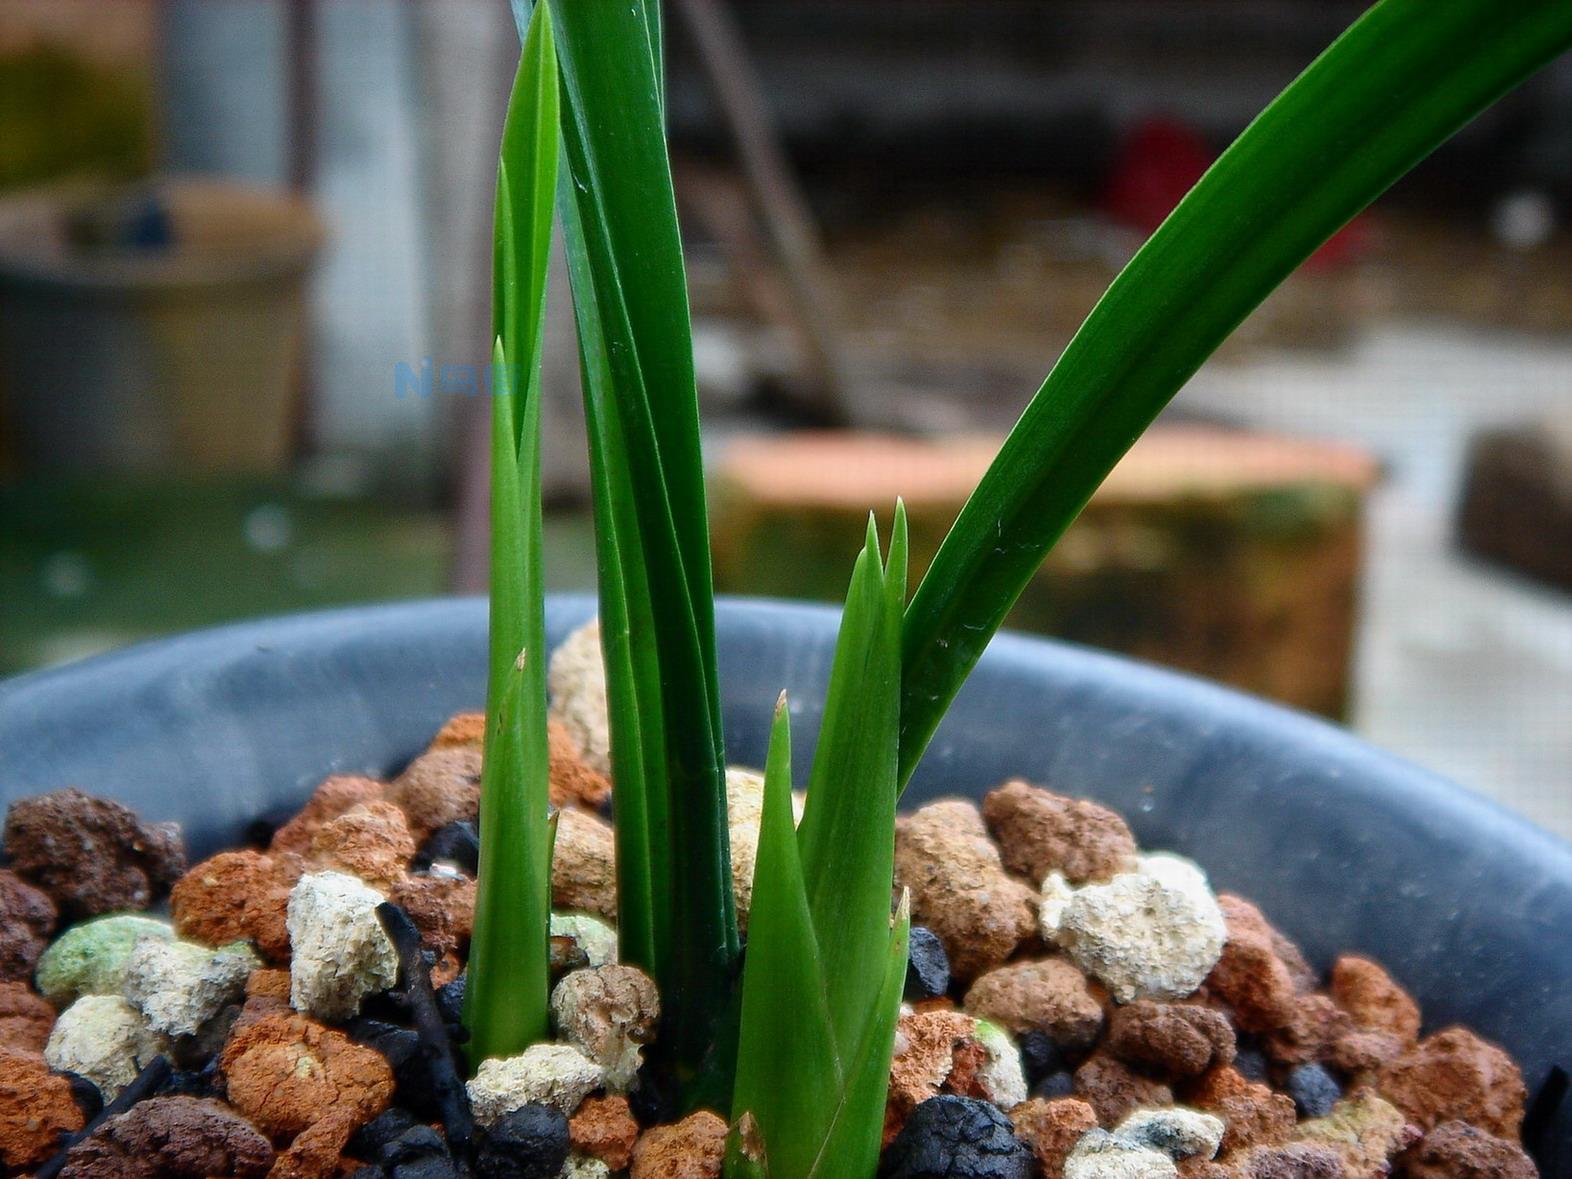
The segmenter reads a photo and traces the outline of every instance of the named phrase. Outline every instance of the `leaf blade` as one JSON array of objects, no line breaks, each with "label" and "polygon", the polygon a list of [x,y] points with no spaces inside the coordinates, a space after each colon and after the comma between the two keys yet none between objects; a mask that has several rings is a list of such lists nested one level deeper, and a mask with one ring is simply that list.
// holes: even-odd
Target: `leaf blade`
[{"label": "leaf blade", "polygon": [[907,971],[910,922],[910,897],[903,893],[888,939],[880,984],[858,1045],[848,1056],[848,1071],[819,1154],[810,1173],[816,1179],[830,1179],[839,1175],[875,1175],[881,1150],[886,1104],[890,1080],[890,1063]]},{"label": "leaf blade", "polygon": [[738,1059],[733,1101],[733,1120],[739,1123],[750,1114],[758,1124],[766,1157],[765,1172],[779,1179],[808,1175],[829,1121],[825,1092],[839,1093],[843,1074],[827,1000],[825,969],[808,902],[792,811],[790,721],[783,693],[772,722],[749,929],[749,949],[744,965]]},{"label": "leaf blade", "polygon": [[638,731],[612,737],[613,751],[632,740],[642,746],[619,760],[640,765],[646,832],[627,836],[630,855],[643,856],[649,896],[647,920],[634,920],[630,953],[648,952],[669,1013],[657,1051],[675,1066],[679,1085],[690,1092],[731,1006],[738,941],[730,869],[707,520],[685,279],[664,137],[657,18],[645,0],[625,5],[555,3],[562,66],[563,140],[570,184],[561,185],[576,308],[579,314],[587,418],[591,421],[592,464],[603,472],[596,504],[603,593],[613,595],[628,624],[648,622],[609,663],[609,672],[637,679]]},{"label": "leaf blade", "polygon": [[1555,0],[1529,0],[1509,6],[1478,0],[1437,5],[1421,0],[1381,0],[1332,45],[1236,140],[1116,279],[1049,374],[940,548],[908,611],[905,632],[901,781],[906,782],[949,703],[1037,565],[1124,452],[1227,334],[1314,249],[1478,111],[1572,43],[1572,7]]},{"label": "leaf blade", "polygon": [[906,531],[904,509],[898,505],[887,569],[881,561],[877,531],[870,517],[865,547],[856,561],[843,615],[798,839],[816,936],[827,962],[828,999],[839,1051],[850,1054],[860,1039],[881,979],[879,965],[888,939],[893,862],[900,693],[900,631],[904,604]]},{"label": "leaf blade", "polygon": [[556,66],[549,14],[542,8],[529,25],[509,106],[498,172],[494,265],[495,335],[492,372],[492,539],[487,721],[482,771],[478,884],[464,1017],[472,1035],[467,1052],[472,1065],[488,1056],[511,1056],[547,1033],[551,828],[548,822],[548,770],[543,562],[540,487],[540,352],[544,319],[547,255],[556,182]]}]

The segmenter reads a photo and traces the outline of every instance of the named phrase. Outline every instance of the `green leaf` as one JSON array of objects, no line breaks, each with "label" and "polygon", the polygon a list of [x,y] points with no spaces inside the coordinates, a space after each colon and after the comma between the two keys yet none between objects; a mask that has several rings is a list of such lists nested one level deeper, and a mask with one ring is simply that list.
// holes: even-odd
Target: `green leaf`
[{"label": "green leaf", "polygon": [[546,1035],[549,970],[550,862],[553,829],[548,820],[548,763],[540,473],[540,355],[544,319],[546,274],[557,166],[557,70],[549,13],[542,7],[530,23],[509,105],[498,172],[494,274],[495,338],[492,379],[492,523],[488,709],[482,776],[478,886],[466,1001],[470,1061],[515,1054]]},{"label": "green leaf", "polygon": [[[778,708],[771,742],[744,975],[737,1081],[732,1109],[740,1131],[728,1157],[732,1179],[763,1174],[779,1179],[873,1174],[882,1136],[891,1043],[906,971],[905,911],[892,938],[890,913],[896,797],[900,638],[907,552],[905,509],[898,503],[888,563],[882,565],[874,521],[851,578],[801,828],[791,837],[789,730],[783,709]],[[817,1029],[821,1010],[827,1024],[828,1048]],[[809,1012],[806,1031],[800,1017],[805,1003]]]},{"label": "green leaf", "polygon": [[910,920],[909,896],[903,894],[887,944],[874,1003],[855,1049],[846,1056],[848,1066],[840,1101],[832,1113],[830,1126],[812,1172],[815,1177],[870,1176],[876,1174],[882,1143],[893,1046],[907,973]]},{"label": "green leaf", "polygon": [[826,977],[837,1044],[849,1049],[860,1035],[881,979],[880,965],[888,938],[897,791],[901,621],[905,603],[907,533],[904,506],[897,505],[888,569],[881,567],[876,525],[870,517],[866,544],[855,565],[840,628],[799,838],[814,928],[831,966]]},{"label": "green leaf", "polygon": [[[525,385],[538,381],[538,361],[544,329],[545,294],[559,161],[558,140],[559,109],[558,72],[549,9],[531,19],[509,100],[500,150],[493,271],[494,334],[502,340],[507,356],[519,364]],[[515,447],[525,442],[521,434],[515,436]]]},{"label": "green leaf", "polygon": [[567,173],[559,190],[578,324],[591,457],[614,776],[617,783],[619,875],[627,884],[619,909],[624,957],[651,970],[661,990],[667,1019],[657,1048],[689,1095],[731,1004],[738,940],[731,888],[708,534],[684,271],[663,128],[658,16],[652,3],[587,4],[554,2],[562,73],[562,124]]},{"label": "green leaf", "polygon": [[793,818],[789,716],[784,692],[776,708],[771,732],[742,991],[742,1011],[733,1110],[737,1120],[751,1114],[760,1127],[765,1153],[765,1173],[777,1179],[811,1175],[843,1077],[827,1002],[826,971],[810,911]]},{"label": "green leaf", "polygon": [[1266,109],[1211,168],[1113,283],[1058,361],[968,502],[923,580],[906,616],[901,781],[907,779],[960,685],[1043,558],[1121,456],[1226,336],[1286,277],[1337,230],[1433,149],[1511,87],[1572,45],[1572,4],[1565,0],[1384,0],[1366,13]]}]

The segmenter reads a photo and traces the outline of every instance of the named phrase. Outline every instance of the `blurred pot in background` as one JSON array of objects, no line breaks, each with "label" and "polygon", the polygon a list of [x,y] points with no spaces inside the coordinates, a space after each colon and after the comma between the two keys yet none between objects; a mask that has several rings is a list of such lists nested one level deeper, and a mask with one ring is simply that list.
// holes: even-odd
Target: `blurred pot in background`
[{"label": "blurred pot in background", "polygon": [[151,471],[178,464],[184,471],[227,472],[277,470],[288,458],[296,375],[303,342],[306,281],[324,237],[321,221],[305,201],[282,193],[204,180],[170,179],[128,190],[54,191],[0,201],[0,394],[18,463],[27,470]]}]

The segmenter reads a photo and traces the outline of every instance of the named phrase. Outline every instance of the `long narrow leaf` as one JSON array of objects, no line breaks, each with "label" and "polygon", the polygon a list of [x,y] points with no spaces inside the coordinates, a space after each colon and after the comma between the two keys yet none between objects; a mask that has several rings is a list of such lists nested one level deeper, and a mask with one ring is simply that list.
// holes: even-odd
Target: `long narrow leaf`
[{"label": "long narrow leaf", "polygon": [[[685,279],[663,131],[658,19],[648,3],[588,4],[554,2],[562,70],[563,140],[570,182],[560,186],[585,378],[603,598],[618,627],[604,634],[609,675],[630,681],[614,688],[612,745],[619,797],[631,788],[620,767],[637,766],[631,785],[643,794],[619,820],[619,850],[627,853],[635,887],[623,904],[629,958],[653,969],[668,1018],[658,1047],[685,1086],[700,1072],[730,1003],[738,941],[731,893],[709,551]],[[636,707],[636,730],[626,723]]]},{"label": "long narrow leaf", "polygon": [[[766,767],[763,806],[749,925],[749,948],[744,969],[741,1024],[733,1113],[739,1121],[747,1115],[759,1124],[765,1156],[764,1171],[775,1179],[808,1176],[819,1153],[835,1097],[841,1091],[842,1071],[826,999],[826,971],[809,908],[792,811],[790,722],[784,692],[774,714]],[[732,1173],[753,1169],[736,1160]]]},{"label": "long narrow leaf", "polygon": [[910,919],[909,897],[903,896],[887,941],[874,1002],[858,1043],[847,1057],[847,1074],[821,1151],[811,1173],[814,1179],[837,1179],[841,1176],[874,1176],[881,1149],[894,1039],[907,972]]},{"label": "long narrow leaf", "polygon": [[[672,922],[666,805],[660,665],[649,593],[638,551],[625,555],[620,538],[634,534],[638,526],[626,470],[615,459],[622,446],[614,399],[602,395],[585,397],[590,466],[598,569],[601,646],[606,669],[613,778],[617,785],[617,856],[619,941],[622,960],[644,967],[657,978],[665,978],[664,956],[669,947],[656,933]],[[566,194],[560,199],[571,281],[584,295],[576,300],[582,376],[585,389],[605,390],[610,380],[576,201]]]},{"label": "long narrow leaf", "polygon": [[826,959],[830,1009],[838,1047],[845,1053],[856,1046],[881,981],[879,965],[887,947],[893,866],[900,681],[900,628],[905,601],[907,533],[904,506],[897,506],[887,570],[881,566],[877,532],[870,518],[866,545],[856,563],[841,624],[799,838],[814,927]]},{"label": "long narrow leaf", "polygon": [[543,333],[547,256],[557,171],[557,70],[549,14],[542,8],[528,29],[507,114],[498,178],[494,305],[496,328],[493,363],[491,604],[488,710],[482,777],[478,886],[466,1003],[470,1061],[516,1053],[547,1034],[551,829],[548,823],[548,771],[540,470],[540,350]]},{"label": "long narrow leaf", "polygon": [[906,619],[901,776],[905,782],[958,688],[1041,560],[1125,451],[1234,327],[1323,242],[1432,150],[1507,90],[1572,44],[1572,2],[1558,0],[1381,0],[1270,105],[1220,158],[1118,277],[1060,358],[961,514],[914,597]]},{"label": "long narrow leaf", "polygon": [[[874,521],[851,577],[802,824],[786,851],[765,843],[789,828],[790,759],[785,716],[778,713],[772,738],[743,989],[737,1084],[732,1107],[740,1132],[729,1157],[732,1179],[767,1173],[772,1179],[871,1174],[877,1161],[883,1123],[891,1039],[905,973],[905,921],[892,938],[890,914],[896,796],[901,621],[904,604],[907,540],[904,508],[898,503],[887,565],[882,563]],[[803,993],[810,993],[814,1021],[821,1006],[828,1025],[830,1066],[816,1061],[825,1049],[813,1039],[803,1042],[798,1015]],[[805,1078],[791,1070],[813,1069]]]}]

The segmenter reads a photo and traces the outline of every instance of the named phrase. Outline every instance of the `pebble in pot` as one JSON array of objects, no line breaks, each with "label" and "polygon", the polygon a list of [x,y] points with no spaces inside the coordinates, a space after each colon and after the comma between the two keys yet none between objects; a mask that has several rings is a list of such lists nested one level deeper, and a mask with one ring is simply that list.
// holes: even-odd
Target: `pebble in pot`
[{"label": "pebble in pot", "polygon": [[67,1078],[50,1070],[42,1057],[7,1046],[0,1046],[0,1165],[6,1172],[26,1170],[48,1159],[57,1149],[61,1134],[78,1132],[84,1124],[84,1114],[73,1098],[71,1084]]},{"label": "pebble in pot", "polygon": [[106,1099],[111,1099],[134,1080],[143,1067],[168,1050],[167,1040],[150,1028],[144,1016],[120,996],[85,995],[60,1014],[45,1048],[45,1058],[52,1069],[84,1075],[98,1087]]},{"label": "pebble in pot", "polygon": [[0,981],[0,1045],[41,1054],[55,1022],[56,1014],[54,1007],[22,982]]},{"label": "pebble in pot", "polygon": [[1403,1155],[1404,1174],[1411,1179],[1471,1179],[1476,1176],[1494,1179],[1537,1179],[1539,1172],[1521,1148],[1460,1121],[1444,1122],[1426,1134],[1423,1140]]},{"label": "pebble in pot", "polygon": [[174,933],[167,922],[137,915],[119,914],[94,919],[70,926],[39,958],[35,982],[40,993],[58,1007],[67,1007],[82,995],[121,995],[132,955],[140,942],[173,940]]},{"label": "pebble in pot", "polygon": [[365,997],[391,987],[397,978],[397,955],[374,912],[385,897],[358,879],[336,871],[305,874],[289,895],[287,922],[293,953],[290,966],[291,1002],[296,1009],[332,1023],[353,1017]]},{"label": "pebble in pot", "polygon": [[67,1179],[118,1179],[129,1176],[158,1176],[170,1179],[200,1179],[218,1175],[254,1179],[267,1175],[274,1161],[274,1150],[266,1138],[249,1122],[216,1100],[183,1096],[161,1096],[137,1103],[127,1112],[104,1123],[69,1151],[62,1174]]},{"label": "pebble in pot", "polygon": [[434,832],[453,822],[474,822],[478,819],[482,760],[479,748],[451,747],[425,753],[415,759],[387,788],[386,799],[401,809],[417,843],[423,842]]},{"label": "pebble in pot", "polygon": [[268,1015],[236,1029],[224,1049],[219,1062],[230,1104],[279,1145],[287,1144],[278,1161],[277,1176],[325,1174],[356,1130],[388,1107],[396,1084],[390,1066],[378,1052],[353,1042],[347,1035],[294,1012]]},{"label": "pebble in pot", "polygon": [[149,937],[138,942],[127,965],[124,992],[125,998],[143,1014],[153,1031],[173,1037],[194,1035],[228,1005],[242,998],[246,983],[252,971],[261,965],[256,955],[244,943],[213,949],[188,942]]},{"label": "pebble in pot", "polygon": [[913,918],[942,939],[954,977],[966,982],[1006,961],[1021,942],[1033,933],[1036,893],[1008,874],[973,802],[949,798],[928,805],[897,820],[894,871],[896,886],[910,890]]},{"label": "pebble in pot", "polygon": [[1160,853],[1139,857],[1137,871],[1122,873],[1106,883],[1073,889],[1062,875],[1054,873],[1044,882],[1041,923],[1043,937],[1060,945],[1082,969],[1100,981],[1121,1004],[1138,998],[1179,999],[1194,993],[1217,963],[1228,935],[1223,915],[1201,869],[1184,858]]},{"label": "pebble in pot", "polygon": [[1167,1154],[1144,1145],[1121,1138],[1100,1129],[1093,1129],[1079,1141],[1066,1160],[1063,1169],[1064,1179],[1177,1179],[1179,1172],[1174,1162]]},{"label": "pebble in pot", "polygon": [[1343,1095],[1342,1087],[1325,1067],[1317,1063],[1310,1063],[1295,1067],[1288,1074],[1285,1087],[1295,1103],[1299,1116],[1303,1119],[1312,1119],[1326,1117]]},{"label": "pebble in pot", "polygon": [[603,919],[587,914],[569,913],[552,913],[550,921],[550,935],[553,939],[562,938],[570,939],[574,950],[582,954],[585,965],[592,968],[616,963],[618,959],[618,940],[616,930]]},{"label": "pebble in pot", "polygon": [[1001,1108],[1007,1110],[1026,1100],[1028,1093],[1021,1056],[1015,1041],[1004,1029],[986,1020],[977,1019],[973,1035],[985,1051],[985,1059],[977,1071],[976,1082],[988,1099]]},{"label": "pebble in pot", "polygon": [[386,789],[382,783],[364,776],[338,774],[327,777],[318,785],[304,806],[273,832],[266,849],[273,856],[289,853],[304,856],[310,852],[315,835],[325,824],[362,804],[381,800]]},{"label": "pebble in pot", "polygon": [[637,968],[624,965],[610,965],[568,973],[556,986],[549,997],[552,1016],[560,1035],[602,1068],[605,1085],[614,1092],[624,1091],[632,1084],[641,1062],[641,1047],[653,1040],[661,1009],[654,981]]},{"label": "pebble in pot", "polygon": [[628,1100],[622,1096],[587,1097],[569,1121],[570,1140],[576,1155],[599,1160],[610,1170],[622,1172],[629,1166],[634,1148],[639,1138],[640,1129],[632,1114]]},{"label": "pebble in pot", "polygon": [[891,1068],[886,1127],[886,1142],[895,1135],[915,1108],[941,1093],[989,1099],[1010,1106],[1026,1098],[1025,1082],[1019,1052],[1009,1038],[997,1028],[983,1030],[981,1021],[960,1012],[946,1010],[904,1011],[897,1024]]},{"label": "pebble in pot", "polygon": [[1136,867],[1137,844],[1122,816],[1094,802],[1059,795],[1017,779],[1007,782],[984,797],[982,811],[990,831],[1000,845],[1007,869],[1032,880],[1041,880],[1056,871],[1073,885],[1106,880]]},{"label": "pebble in pot", "polygon": [[1176,1161],[1194,1157],[1210,1159],[1218,1152],[1225,1127],[1221,1118],[1180,1106],[1159,1109],[1138,1110],[1124,1118],[1113,1131],[1114,1137],[1162,1153]]},{"label": "pebble in pot", "polygon": [[574,742],[585,762],[598,773],[609,776],[611,772],[608,703],[598,619],[593,619],[572,632],[552,654],[548,668],[548,688],[550,696],[550,717],[562,725]]},{"label": "pebble in pot", "polygon": [[529,1103],[503,1116],[484,1130],[479,1137],[475,1161],[475,1173],[482,1179],[556,1179],[567,1160],[570,1148],[568,1120],[559,1109],[536,1103]]},{"label": "pebble in pot", "polygon": [[728,1129],[726,1122],[711,1111],[699,1111],[673,1124],[653,1127],[641,1136],[633,1151],[631,1179],[719,1179],[725,1154]]},{"label": "pebble in pot", "polygon": [[571,1115],[587,1095],[605,1082],[602,1068],[574,1046],[563,1044],[535,1044],[514,1057],[488,1059],[482,1062],[467,1087],[476,1123],[482,1126],[491,1126],[511,1112],[528,1104],[542,1104]]},{"label": "pebble in pot", "polygon": [[145,824],[132,810],[116,802],[69,788],[17,801],[8,809],[3,843],[13,871],[51,896],[63,917],[70,919],[117,911],[144,909],[158,899],[185,870],[185,847],[177,824]]},{"label": "pebble in pot", "polygon": [[1087,1132],[1097,1127],[1097,1116],[1092,1107],[1085,1102],[1074,1098],[1044,1099],[1035,1097],[1016,1106],[1008,1112],[1017,1134],[1030,1148],[1036,1156],[1044,1179],[1062,1179],[1064,1162],[1071,1150]]},{"label": "pebble in pot", "polygon": [[617,911],[615,864],[615,841],[612,826],[596,816],[576,808],[567,808],[558,812],[558,826],[553,846],[552,867],[553,902],[555,907],[568,910],[588,912],[607,919],[614,919]]},{"label": "pebble in pot", "polygon": [[287,913],[289,894],[305,870],[305,862],[296,853],[264,854],[250,850],[220,852],[196,865],[172,886],[170,904],[176,929],[181,936],[210,945],[221,945],[240,940],[250,941],[270,962],[287,963],[290,953]]},{"label": "pebble in pot", "polygon": [[994,1021],[1020,1036],[1035,1031],[1046,1034],[1057,1047],[1068,1050],[1087,1049],[1096,1040],[1105,1020],[1102,1006],[1081,969],[1063,956],[1011,963],[980,976],[966,993],[964,1004],[968,1013]]},{"label": "pebble in pot", "polygon": [[1362,1089],[1352,1097],[1338,1102],[1327,1116],[1299,1124],[1294,1137],[1303,1142],[1328,1148],[1340,1156],[1347,1174],[1358,1177],[1383,1175],[1389,1172],[1391,1160],[1416,1141],[1421,1132],[1404,1113],[1373,1092]]},{"label": "pebble in pot", "polygon": [[951,973],[948,958],[942,942],[932,931],[921,925],[912,925],[909,930],[908,947],[908,964],[903,996],[908,1002],[944,996],[949,989]]},{"label": "pebble in pot", "polygon": [[880,1173],[881,1179],[1030,1179],[1036,1162],[1031,1150],[1015,1135],[1010,1119],[992,1102],[956,1096],[938,1096],[918,1105],[884,1154]]},{"label": "pebble in pot", "polygon": [[[1141,999],[1115,1009],[1109,1017],[1107,1047],[1124,1062],[1169,1082],[1202,1074],[1215,1065],[1229,1065],[1237,1058],[1236,1034],[1225,1015],[1213,1009],[1196,1005],[1161,1003]],[[1262,1059],[1261,1076],[1266,1069]]]},{"label": "pebble in pot", "polygon": [[57,923],[58,911],[52,899],[41,890],[29,884],[9,869],[0,869],[0,981],[25,981],[30,977]]},{"label": "pebble in pot", "polygon": [[1527,1093],[1520,1070],[1508,1054],[1466,1029],[1454,1026],[1434,1034],[1390,1065],[1377,1079],[1380,1091],[1422,1129],[1429,1129],[1447,1120],[1463,1120],[1501,1137],[1516,1137],[1522,1125]]}]

